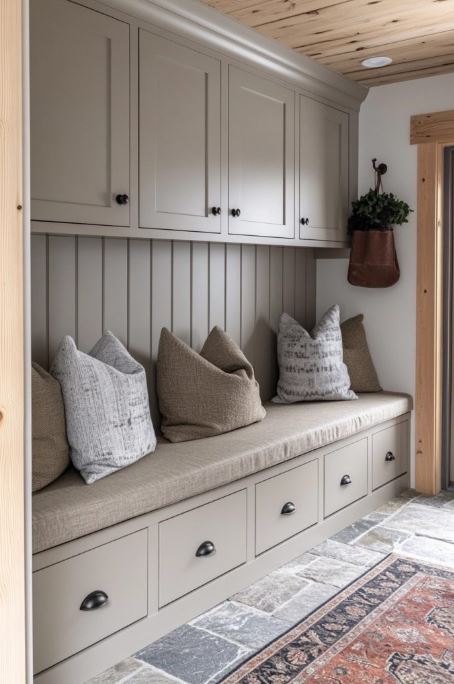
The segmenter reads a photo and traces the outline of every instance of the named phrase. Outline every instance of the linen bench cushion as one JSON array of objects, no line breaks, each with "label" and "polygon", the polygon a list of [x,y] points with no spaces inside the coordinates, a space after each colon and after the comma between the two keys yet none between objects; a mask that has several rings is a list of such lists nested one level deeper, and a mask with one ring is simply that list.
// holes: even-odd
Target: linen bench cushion
[{"label": "linen bench cushion", "polygon": [[267,405],[267,415],[263,421],[222,435],[189,442],[177,443],[160,442],[155,452],[126,468],[87,486],[76,471],[70,469],[53,483],[33,496],[33,553],[44,550],[227,484],[305,453],[348,437],[410,411],[412,407],[411,398],[405,395],[386,393],[362,394],[356,402],[341,401],[284,405]]}]

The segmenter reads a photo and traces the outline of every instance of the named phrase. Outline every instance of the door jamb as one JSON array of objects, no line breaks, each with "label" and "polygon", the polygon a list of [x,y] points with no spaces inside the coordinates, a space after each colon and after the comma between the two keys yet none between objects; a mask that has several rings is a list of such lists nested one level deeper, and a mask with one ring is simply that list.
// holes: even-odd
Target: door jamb
[{"label": "door jamb", "polygon": [[416,490],[429,495],[438,494],[442,485],[443,342],[443,276],[444,272],[443,245],[443,204],[444,152],[446,147],[454,145],[454,110],[411,116],[410,143],[418,145],[417,198],[417,289],[416,312],[416,393],[415,402],[416,424]]}]

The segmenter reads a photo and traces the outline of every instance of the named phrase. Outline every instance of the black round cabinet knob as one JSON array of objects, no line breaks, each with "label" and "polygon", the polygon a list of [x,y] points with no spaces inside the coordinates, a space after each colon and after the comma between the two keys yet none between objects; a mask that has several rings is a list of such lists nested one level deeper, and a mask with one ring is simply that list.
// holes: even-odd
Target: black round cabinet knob
[{"label": "black round cabinet knob", "polygon": [[304,225],[309,225],[309,218],[301,218],[300,221],[301,224]]},{"label": "black round cabinet knob", "polygon": [[350,475],[347,474],[342,477],[341,482],[340,481],[341,486],[346,486],[352,483],[352,479],[351,479]]},{"label": "black round cabinet knob", "polygon": [[396,460],[396,458],[392,451],[388,451],[386,454],[385,459],[386,462],[391,462]]},{"label": "black round cabinet knob", "polygon": [[241,213],[240,210],[241,209],[232,209],[231,213],[233,217],[239,217]]},{"label": "black round cabinet knob", "polygon": [[214,216],[219,216],[221,213],[221,207],[212,207],[211,212]]},{"label": "black round cabinet knob", "polygon": [[120,205],[124,205],[128,204],[129,200],[129,196],[126,194],[117,194],[115,200],[116,198],[116,202]]}]

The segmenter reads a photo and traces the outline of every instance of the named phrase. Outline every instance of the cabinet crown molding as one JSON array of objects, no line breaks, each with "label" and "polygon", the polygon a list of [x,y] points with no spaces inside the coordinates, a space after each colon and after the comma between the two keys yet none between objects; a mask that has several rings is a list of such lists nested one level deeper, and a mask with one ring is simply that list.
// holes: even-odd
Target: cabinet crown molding
[{"label": "cabinet crown molding", "polygon": [[368,89],[315,62],[311,59],[261,35],[256,31],[240,24],[229,17],[195,0],[116,0],[104,0],[102,4],[113,9],[154,25],[162,29],[179,34],[222,52],[231,57],[245,60],[258,67],[264,68],[304,90],[355,111],[359,111],[360,105],[367,95]]}]

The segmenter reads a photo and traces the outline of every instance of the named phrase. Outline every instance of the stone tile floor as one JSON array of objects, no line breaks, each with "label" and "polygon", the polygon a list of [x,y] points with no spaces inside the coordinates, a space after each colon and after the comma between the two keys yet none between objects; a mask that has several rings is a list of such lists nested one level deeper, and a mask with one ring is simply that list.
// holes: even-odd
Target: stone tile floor
[{"label": "stone tile floor", "polygon": [[425,497],[410,491],[406,491],[372,513],[341,531],[320,545],[280,568],[206,613],[179,628],[92,680],[88,684],[172,684],[215,684],[241,662],[296,623],[391,552],[448,565],[454,567],[454,493],[443,492],[434,497]]}]

